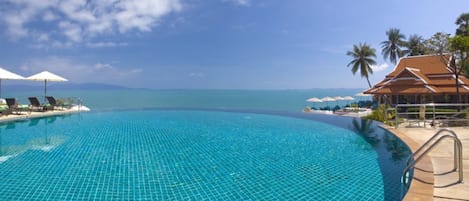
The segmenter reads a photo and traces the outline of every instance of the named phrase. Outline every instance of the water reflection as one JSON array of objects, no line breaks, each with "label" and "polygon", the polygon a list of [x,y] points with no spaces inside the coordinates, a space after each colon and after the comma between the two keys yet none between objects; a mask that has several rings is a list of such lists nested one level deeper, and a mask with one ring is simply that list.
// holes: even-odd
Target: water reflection
[{"label": "water reflection", "polygon": [[360,118],[360,122],[356,119],[358,118],[353,118],[352,122],[353,128],[353,130],[359,134],[370,144],[374,147],[376,147],[380,142],[380,136],[377,135],[375,131],[374,124],[372,120],[364,119]]},{"label": "water reflection", "polygon": [[[48,130],[49,125],[52,125],[57,120],[58,116],[52,116],[54,117],[39,118],[0,124],[0,164],[29,150],[38,150],[46,152],[52,151],[54,149],[65,142],[67,138],[63,135],[58,135],[52,131]],[[66,118],[68,116],[59,116],[62,118]]]},{"label": "water reflection", "polygon": [[393,135],[384,135],[384,139],[386,143],[386,149],[391,153],[393,161],[401,161],[407,158],[410,154],[410,152],[408,148],[400,139]]},{"label": "water reflection", "polygon": [[[6,124],[2,123],[1,125],[0,123],[0,163],[1,163],[13,157],[14,157],[20,153],[24,150],[24,147],[21,145],[7,145],[5,141],[4,137],[6,134],[4,133],[8,130],[13,129],[16,127],[15,124]],[[5,131],[4,129],[5,127]]]},{"label": "water reflection", "polygon": [[[52,117],[45,118],[43,119],[44,125],[44,133],[43,137],[31,139],[31,140],[27,142],[27,143],[31,149],[37,150],[41,150],[47,152],[52,150],[56,147],[63,143],[65,141],[65,137],[64,136],[56,135],[49,136],[48,125],[54,123],[58,117],[54,116]],[[33,126],[39,124],[35,122],[28,124]]]}]

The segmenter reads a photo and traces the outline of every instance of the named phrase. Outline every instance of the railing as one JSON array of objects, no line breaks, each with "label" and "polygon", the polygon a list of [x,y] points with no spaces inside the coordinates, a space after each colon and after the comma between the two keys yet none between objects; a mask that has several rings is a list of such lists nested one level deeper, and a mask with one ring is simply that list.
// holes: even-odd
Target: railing
[{"label": "railing", "polygon": [[63,105],[69,107],[77,106],[79,111],[80,110],[81,110],[82,105],[83,107],[83,102],[81,98],[79,97],[60,97],[62,98],[58,98],[57,101],[62,101]]},{"label": "railing", "polygon": [[[456,183],[463,183],[463,173],[462,148],[462,144],[455,132],[447,128],[443,128],[438,131],[418,149],[408,158],[406,165],[407,165],[402,175],[401,180],[401,193],[403,198],[410,183],[409,184],[410,178],[409,180],[410,175],[409,173],[411,169],[415,168],[415,164],[417,163],[437,145],[443,140],[447,138],[453,139],[454,143],[454,167],[451,171],[459,170],[458,173],[458,180]],[[450,134],[441,135],[445,132]]]},{"label": "railing", "polygon": [[[469,104],[453,104],[431,103],[426,104],[397,104],[394,108],[390,108],[386,111],[387,113],[391,112],[395,112],[394,121],[395,121],[394,125],[397,129],[399,123],[399,119],[406,118],[409,123],[414,122],[418,123],[423,122],[425,127],[428,122],[431,126],[441,125],[446,126],[458,125],[458,122],[462,124],[468,124],[469,114]],[[385,114],[386,118],[388,117],[388,114]],[[431,123],[427,121],[431,119]],[[430,114],[429,111],[429,107],[430,109]]]}]

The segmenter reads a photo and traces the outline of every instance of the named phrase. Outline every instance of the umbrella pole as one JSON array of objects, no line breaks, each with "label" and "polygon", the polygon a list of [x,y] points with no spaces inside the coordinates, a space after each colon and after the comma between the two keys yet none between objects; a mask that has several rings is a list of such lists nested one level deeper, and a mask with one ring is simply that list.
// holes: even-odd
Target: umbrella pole
[{"label": "umbrella pole", "polygon": [[46,99],[46,91],[47,81],[45,78],[44,83],[44,99],[43,99],[45,103]]}]

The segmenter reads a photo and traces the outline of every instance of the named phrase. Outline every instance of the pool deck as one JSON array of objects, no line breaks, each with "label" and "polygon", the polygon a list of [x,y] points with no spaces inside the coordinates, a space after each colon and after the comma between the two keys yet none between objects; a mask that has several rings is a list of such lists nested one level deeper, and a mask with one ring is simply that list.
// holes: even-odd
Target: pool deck
[{"label": "pool deck", "polygon": [[303,112],[307,113],[316,114],[320,114],[335,115],[342,116],[357,117],[361,117],[366,116],[372,113],[372,110],[368,108],[346,108],[343,110],[336,111],[324,110],[304,110]]},{"label": "pool deck", "polygon": [[[454,171],[450,172],[453,167],[453,150],[454,148],[452,139],[445,139],[432,150],[423,160],[416,164],[417,169],[414,171],[414,177],[409,190],[404,200],[424,200],[447,201],[469,201],[469,127],[451,127],[450,129],[454,131],[462,143],[463,148],[462,152],[463,158],[463,183],[457,183],[458,177],[458,173]],[[412,151],[416,150],[437,132],[441,128],[420,127],[416,128],[402,127],[397,128],[382,126],[395,134],[408,144]],[[424,171],[418,170],[423,168]]]},{"label": "pool deck", "polygon": [[0,123],[5,122],[23,120],[27,119],[44,117],[53,116],[63,115],[90,111],[88,110],[90,109],[85,106],[82,106],[78,107],[73,107],[68,109],[56,110],[52,110],[41,112],[34,112],[36,111],[30,112],[23,112],[15,113],[7,115],[1,115],[0,118]]}]

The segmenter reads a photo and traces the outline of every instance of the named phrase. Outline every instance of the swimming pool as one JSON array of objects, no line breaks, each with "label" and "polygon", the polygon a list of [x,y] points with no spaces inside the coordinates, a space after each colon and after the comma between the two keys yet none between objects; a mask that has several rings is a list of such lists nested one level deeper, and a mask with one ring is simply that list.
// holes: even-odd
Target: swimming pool
[{"label": "swimming pool", "polygon": [[374,123],[359,119],[285,113],[261,114],[251,111],[240,111],[236,112],[189,110],[130,110],[126,111],[99,112],[77,115],[42,118],[0,125],[0,200],[396,200],[400,198],[400,179],[404,161],[410,152],[404,144]]}]

